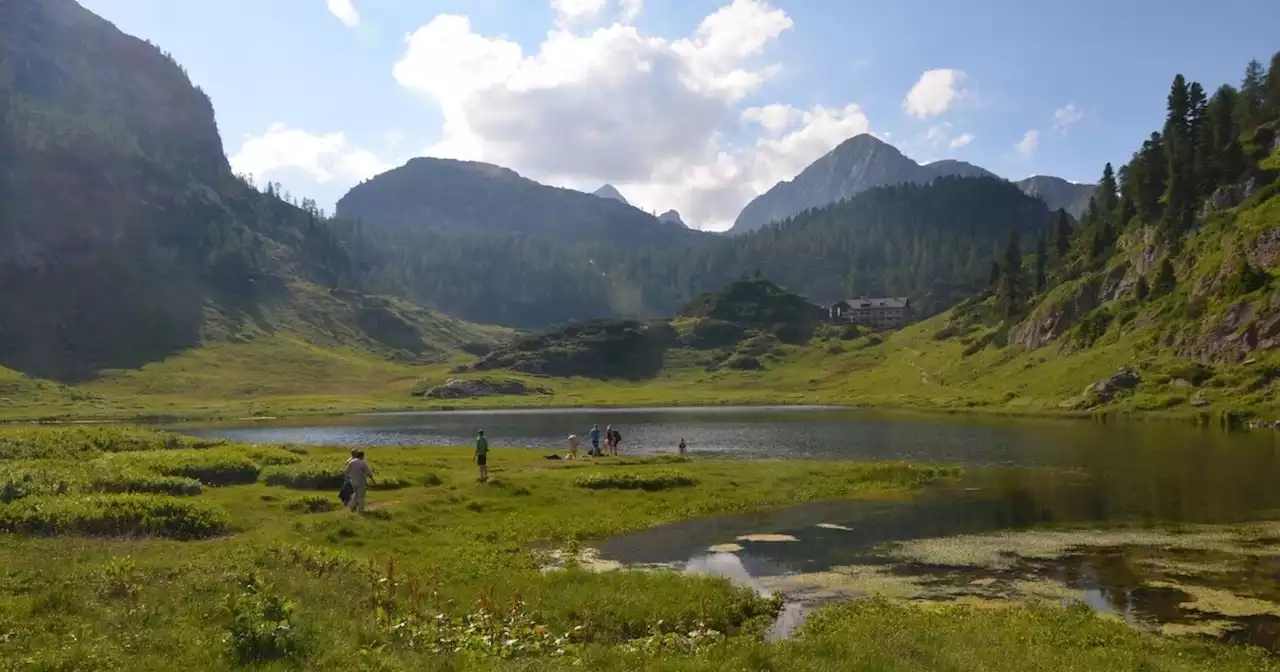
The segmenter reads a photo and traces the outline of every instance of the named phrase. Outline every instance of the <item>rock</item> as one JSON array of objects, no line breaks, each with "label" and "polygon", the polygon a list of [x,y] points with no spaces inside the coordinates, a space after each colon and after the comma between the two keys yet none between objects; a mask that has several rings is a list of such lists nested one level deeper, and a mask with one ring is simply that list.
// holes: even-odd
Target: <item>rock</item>
[{"label": "rock", "polygon": [[1095,281],[1083,284],[1076,295],[1041,313],[1018,326],[1010,334],[1009,341],[1010,345],[1020,345],[1029,349],[1036,349],[1056,339],[1074,324],[1078,318],[1097,308],[1099,301],[1099,285]]},{"label": "rock", "polygon": [[420,395],[428,398],[443,399],[453,399],[508,395],[546,394],[550,391],[540,388],[529,388],[518,380],[482,378],[473,380],[449,379],[443,384],[428,389]]},{"label": "rock", "polygon": [[1191,402],[1192,406],[1195,407],[1202,408],[1211,405],[1210,401],[1203,399],[1196,399]]},{"label": "rock", "polygon": [[1126,279],[1130,265],[1126,263],[1109,270],[1103,279],[1099,295],[1100,301],[1111,301],[1119,298],[1137,283],[1136,277],[1126,283]]},{"label": "rock", "polygon": [[1134,389],[1140,382],[1140,375],[1132,369],[1127,367],[1121,367],[1114,375],[1107,379],[1090,385],[1086,388],[1084,393],[1086,397],[1092,396],[1102,403],[1110,402],[1119,392]]},{"label": "rock", "polygon": [[1170,382],[1170,386],[1177,389],[1189,389],[1194,387],[1193,383],[1187,380],[1181,378],[1177,378]]},{"label": "rock", "polygon": [[1280,265],[1280,228],[1272,228],[1260,234],[1247,253],[1248,260],[1253,266],[1265,269]]}]

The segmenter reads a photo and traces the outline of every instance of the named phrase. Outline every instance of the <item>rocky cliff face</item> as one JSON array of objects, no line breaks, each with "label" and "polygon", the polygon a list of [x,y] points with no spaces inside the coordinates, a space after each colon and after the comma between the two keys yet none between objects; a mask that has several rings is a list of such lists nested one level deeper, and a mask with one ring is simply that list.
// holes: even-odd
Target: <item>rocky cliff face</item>
[{"label": "rocky cliff face", "polygon": [[1085,212],[1090,198],[1096,189],[1096,185],[1074,183],[1057,177],[1036,175],[1014,183],[1025,193],[1042,200],[1051,211],[1062,209],[1077,219]]}]

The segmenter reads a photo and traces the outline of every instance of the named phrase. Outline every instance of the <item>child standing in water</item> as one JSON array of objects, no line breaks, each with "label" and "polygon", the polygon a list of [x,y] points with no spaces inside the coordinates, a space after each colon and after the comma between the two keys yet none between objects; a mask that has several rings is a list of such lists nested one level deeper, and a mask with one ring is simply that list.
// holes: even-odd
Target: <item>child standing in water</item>
[{"label": "child standing in water", "polygon": [[687,449],[687,445],[684,438],[681,438],[678,447],[678,454],[683,455],[685,454]]}]

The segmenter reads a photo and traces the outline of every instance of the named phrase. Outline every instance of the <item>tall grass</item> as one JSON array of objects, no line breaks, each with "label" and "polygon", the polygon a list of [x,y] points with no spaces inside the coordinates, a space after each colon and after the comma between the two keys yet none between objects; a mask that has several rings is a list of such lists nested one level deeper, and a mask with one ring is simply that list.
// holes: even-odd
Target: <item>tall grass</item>
[{"label": "tall grass", "polygon": [[578,487],[592,489],[611,489],[657,491],[696,485],[699,481],[690,475],[671,471],[657,471],[653,472],[599,473],[576,476],[573,483]]},{"label": "tall grass", "polygon": [[47,459],[80,459],[107,453],[115,453],[208,448],[224,444],[223,440],[198,439],[165,432],[137,428],[91,427],[58,428],[21,426],[0,428],[0,461]]}]

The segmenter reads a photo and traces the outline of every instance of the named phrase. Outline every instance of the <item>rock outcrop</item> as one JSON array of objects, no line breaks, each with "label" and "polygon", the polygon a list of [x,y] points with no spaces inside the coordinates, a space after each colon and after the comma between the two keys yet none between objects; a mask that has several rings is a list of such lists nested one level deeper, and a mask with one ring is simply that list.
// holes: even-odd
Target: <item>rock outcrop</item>
[{"label": "rock outcrop", "polygon": [[1131,368],[1122,367],[1111,377],[1088,386],[1085,391],[1085,396],[1093,399],[1100,403],[1106,403],[1112,401],[1115,397],[1123,392],[1131,390],[1137,387],[1141,381],[1139,374]]},{"label": "rock outcrop", "polygon": [[496,396],[510,396],[536,394],[550,394],[551,392],[543,388],[532,388],[517,380],[485,378],[477,379],[451,379],[440,385],[431,387],[416,393],[416,396],[437,399],[454,399]]},{"label": "rock outcrop", "polygon": [[1083,283],[1075,293],[1053,306],[1034,315],[1011,331],[1009,343],[1019,345],[1029,349],[1039,348],[1057,339],[1082,317],[1099,306],[1099,285],[1097,281]]}]

